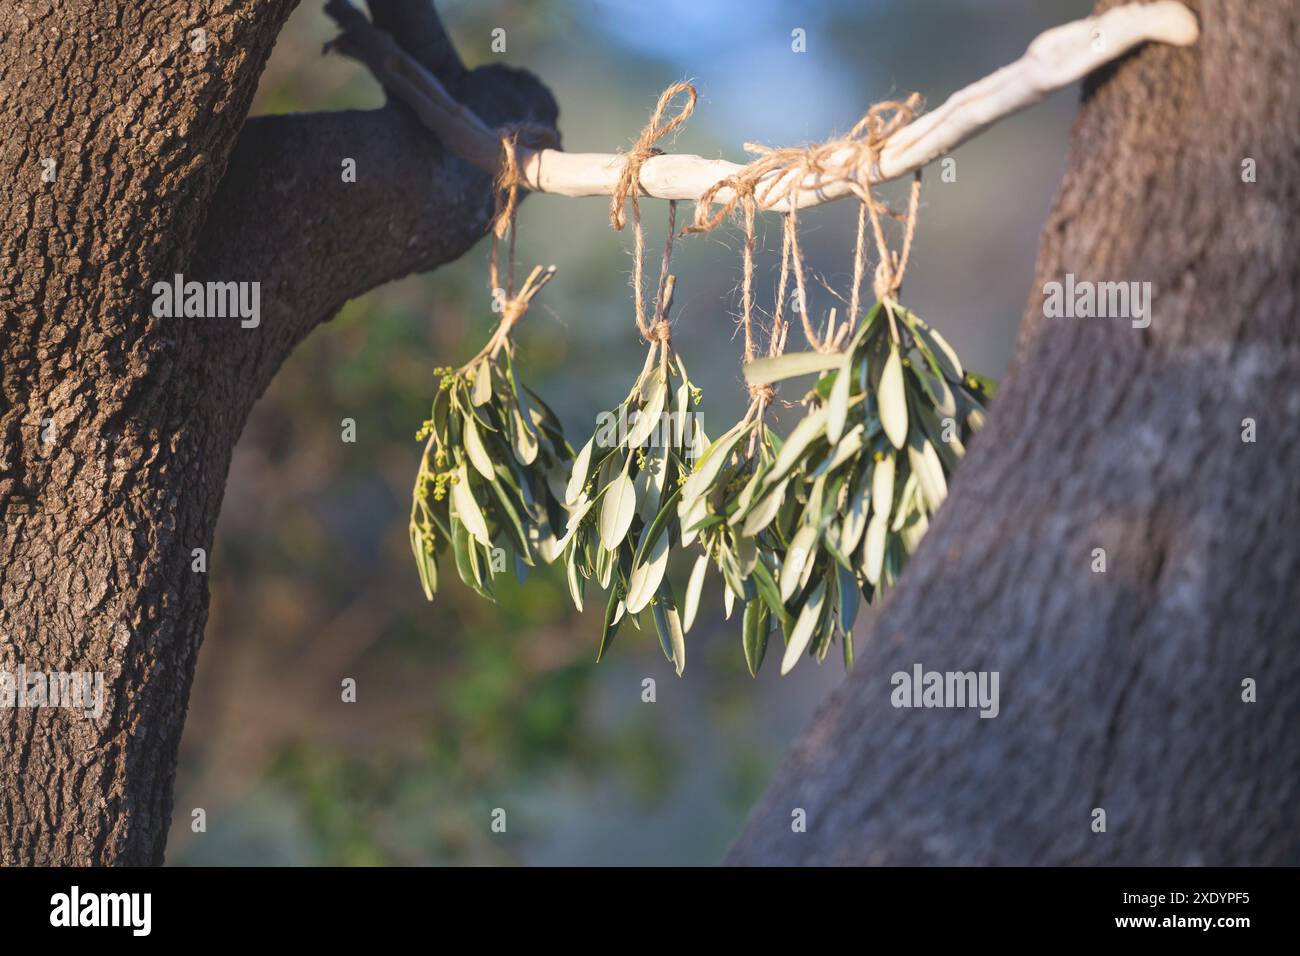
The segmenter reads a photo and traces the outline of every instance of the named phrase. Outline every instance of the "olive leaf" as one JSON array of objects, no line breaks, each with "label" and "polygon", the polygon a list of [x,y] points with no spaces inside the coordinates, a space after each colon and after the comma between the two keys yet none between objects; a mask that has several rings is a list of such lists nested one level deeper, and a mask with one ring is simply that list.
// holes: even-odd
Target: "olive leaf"
[{"label": "olive leaf", "polygon": [[746,382],[752,386],[769,384],[786,379],[815,373],[835,368],[839,362],[836,355],[817,352],[804,352],[802,353],[789,353],[777,356],[759,358],[745,364],[743,372]]},{"label": "olive leaf", "polygon": [[881,424],[885,433],[895,448],[903,448],[906,439],[908,422],[906,396],[900,355],[897,346],[891,346],[880,375],[876,393]]},{"label": "olive leaf", "polygon": [[819,582],[802,608],[791,633],[781,665],[781,675],[789,673],[797,663],[820,623],[825,599],[826,587],[825,582]]},{"label": "olive leaf", "polygon": [[696,560],[689,579],[683,606],[683,631],[688,633],[694,621],[698,608],[707,573],[709,558],[707,554],[701,554]]},{"label": "olive leaf", "polygon": [[[636,513],[636,500],[634,483],[627,473],[627,465],[606,487],[600,515],[600,541],[607,550],[615,550],[627,534]],[[629,456],[628,463],[633,459]]]}]

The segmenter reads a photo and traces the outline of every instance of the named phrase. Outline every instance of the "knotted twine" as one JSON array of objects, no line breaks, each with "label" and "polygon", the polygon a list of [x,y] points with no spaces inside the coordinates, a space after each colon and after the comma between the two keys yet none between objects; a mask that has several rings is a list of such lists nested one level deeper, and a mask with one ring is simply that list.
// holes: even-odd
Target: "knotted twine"
[{"label": "knotted twine", "polygon": [[[647,320],[643,296],[644,236],[639,205],[641,168],[645,161],[663,152],[654,145],[658,140],[682,126],[692,114],[697,100],[696,90],[688,83],[676,82],[663,91],[648,123],[625,157],[624,164],[612,195],[610,213],[611,226],[620,232],[626,224],[626,203],[630,198],[634,231],[634,257],[633,280],[636,326],[645,341],[667,343],[670,333],[670,327],[666,317],[671,256],[676,233],[676,199],[669,202],[668,232],[660,274],[653,320]],[[673,99],[682,93],[686,94],[686,100],[676,115],[664,123],[663,118]]]},{"label": "knotted twine", "polygon": [[[753,278],[755,242],[755,222],[756,204],[752,184],[738,184],[742,192],[744,231],[742,282],[742,324],[744,335],[744,363],[752,362],[757,356],[756,341],[753,328]],[[783,320],[785,291],[788,284],[790,259],[788,243],[783,241],[782,265],[772,326],[768,341],[768,355],[774,357],[783,353],[788,326]],[[748,390],[751,400],[751,413],[761,418],[775,396],[775,388],[769,383],[756,383],[749,386]],[[751,455],[753,450],[755,435],[751,440]]]},{"label": "knotted twine", "polygon": [[[866,256],[865,227],[869,217],[880,260],[872,284],[878,301],[891,303],[901,286],[915,233],[921,181],[919,170],[915,173],[906,217],[897,215],[873,195],[872,184],[880,179],[879,159],[888,138],[913,120],[922,98],[915,92],[905,100],[878,102],[844,137],[811,146],[772,148],[747,142],[745,149],[759,157],[731,176],[712,185],[697,201],[693,223],[684,232],[712,231],[740,205],[745,211],[746,235],[746,271],[752,271],[752,204],[770,207],[785,201],[790,207],[783,220],[782,270],[774,316],[773,339],[784,336],[783,314],[789,271],[793,270],[804,334],[813,348],[823,352],[834,350],[850,332],[857,317]],[[848,322],[837,337],[831,327],[823,338],[814,328],[808,314],[804,270],[797,229],[798,199],[807,179],[822,183],[834,155],[847,150],[855,154],[851,165],[856,174],[848,180],[849,187],[860,200],[857,221],[853,281]],[[902,254],[893,253],[888,246],[881,221],[881,213],[906,220]],[[750,296],[745,297],[744,318],[747,345],[751,342]],[[730,189],[731,196],[714,212],[711,207],[721,190]],[[747,361],[752,358],[752,349],[747,347]]]},{"label": "knotted twine", "polygon": [[[540,266],[533,270],[517,295],[514,288],[515,276],[516,222],[519,193],[524,184],[519,161],[519,145],[522,138],[529,149],[541,149],[558,145],[557,133],[549,127],[530,123],[516,123],[502,126],[497,130],[502,148],[501,162],[494,184],[494,213],[491,231],[489,270],[489,284],[494,296],[502,294],[501,320],[485,352],[495,355],[507,339],[512,328],[527,310],[533,296],[554,274],[554,266],[544,271]],[[499,244],[509,235],[505,286],[501,284],[499,264]]]}]

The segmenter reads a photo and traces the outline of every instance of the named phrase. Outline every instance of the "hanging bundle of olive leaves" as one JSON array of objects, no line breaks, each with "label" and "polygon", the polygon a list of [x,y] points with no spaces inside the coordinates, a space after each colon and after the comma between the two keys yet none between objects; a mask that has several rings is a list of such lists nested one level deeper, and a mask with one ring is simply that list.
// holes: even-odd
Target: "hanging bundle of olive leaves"
[{"label": "hanging bundle of olive leaves", "polygon": [[616,408],[599,416],[596,430],[575,458],[564,498],[570,520],[562,541],[568,585],[575,605],[581,610],[587,581],[594,579],[602,589],[610,588],[597,660],[604,654],[624,617],[633,618],[649,607],[666,656],[680,675],[685,665],[682,618],[665,572],[670,549],[682,539],[681,527],[675,506],[683,481],[707,442],[694,410],[702,398],[667,336],[666,312],[674,286],[669,275],[656,329],[665,330],[651,343],[644,367],[627,397]]},{"label": "hanging bundle of olive leaves", "polygon": [[[743,520],[764,507],[776,513],[784,509],[769,498],[793,496],[799,503],[799,516],[788,539],[779,578],[780,596],[793,621],[781,670],[787,673],[807,650],[822,660],[835,633],[848,633],[858,609],[859,592],[869,600],[892,585],[928,527],[928,518],[947,497],[947,478],[964,452],[964,443],[984,422],[984,404],[996,390],[991,380],[964,371],[958,357],[942,336],[911,312],[888,300],[872,308],[843,351],[794,353],[747,363],[744,374],[755,385],[821,372],[822,376],[806,398],[810,410],[789,435]],[[846,664],[851,664],[851,642],[845,641]]]},{"label": "hanging bundle of olive leaves", "polygon": [[522,286],[519,295],[507,301],[499,328],[482,351],[459,369],[436,369],[441,381],[432,408],[416,439],[426,441],[413,491],[409,530],[410,542],[426,597],[431,601],[438,587],[437,552],[450,543],[459,577],[482,596],[492,599],[492,580],[511,565],[520,576],[538,557],[550,562],[560,551],[554,530],[565,521],[564,486],[573,456],[556,416],[537,395],[520,381],[509,332],[538,290],[554,275],[555,269],[537,267]]}]

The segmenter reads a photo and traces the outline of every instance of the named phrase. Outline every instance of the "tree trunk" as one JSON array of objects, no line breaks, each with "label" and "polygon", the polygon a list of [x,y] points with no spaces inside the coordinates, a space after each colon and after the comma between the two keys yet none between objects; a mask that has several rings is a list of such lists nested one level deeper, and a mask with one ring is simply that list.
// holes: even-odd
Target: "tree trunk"
[{"label": "tree trunk", "polygon": [[[1260,864],[1300,862],[1296,806],[1300,803],[1300,624],[1294,583],[1300,571],[1300,362],[1296,326],[1300,277],[1292,231],[1300,217],[1300,4],[1293,0],[1254,4],[1206,0],[1197,5],[1203,35],[1194,49],[1147,47],[1087,84],[1067,173],[1048,225],[1014,363],[943,509],[861,650],[854,673],[828,700],[757,807],[729,859],[737,864]],[[1042,287],[1068,273],[1080,280],[1153,282],[1153,318],[1145,330],[1122,319],[1044,318]],[[927,671],[998,671],[1002,707],[994,720],[963,709],[895,709],[891,676],[920,662]],[[1258,682],[1258,703],[1243,702],[1245,679]],[[1243,442],[1243,419],[1256,422],[1258,442]],[[1105,548],[1105,573],[1093,571],[1095,548]],[[796,807],[806,811],[806,833],[791,825]],[[1246,159],[1254,160],[1257,182],[1242,181]],[[1105,832],[1094,832],[1095,808],[1105,810]]]},{"label": "tree trunk", "polygon": [[[0,167],[7,171],[0,221],[0,671],[103,673],[104,709],[98,717],[49,706],[0,711],[0,862],[8,864],[161,863],[170,817],[175,763],[208,601],[206,575],[193,570],[193,548],[210,549],[231,452],[252,405],[292,347],[345,301],[379,283],[459,257],[485,232],[493,202],[488,178],[447,153],[401,108],[244,121],[262,66],[295,0],[204,0],[200,5],[161,0],[28,0],[0,6]],[[375,0],[375,17],[406,25],[400,39],[489,123],[517,120],[555,123],[551,96],[530,74],[501,68],[465,71],[430,12],[408,17],[411,0]],[[261,324],[245,329],[237,318],[155,318],[152,286],[176,273],[194,280],[261,282]],[[357,160],[357,182],[343,182],[342,159]]]}]

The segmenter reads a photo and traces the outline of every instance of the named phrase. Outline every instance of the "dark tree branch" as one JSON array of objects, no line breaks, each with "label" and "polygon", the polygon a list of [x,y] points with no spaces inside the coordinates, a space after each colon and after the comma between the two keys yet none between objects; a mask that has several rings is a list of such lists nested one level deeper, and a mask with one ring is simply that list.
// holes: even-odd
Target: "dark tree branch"
[{"label": "dark tree branch", "polygon": [[[212,207],[191,270],[197,279],[242,279],[262,282],[262,326],[248,331],[228,324],[208,326],[212,349],[225,353],[221,365],[237,378],[236,391],[246,395],[245,412],[287,355],[317,324],[330,318],[346,300],[403,275],[430,270],[460,257],[486,233],[494,205],[490,176],[444,148],[404,107],[394,104],[379,110],[252,118],[244,127]],[[559,111],[549,91],[529,72],[495,65],[464,72],[450,82],[458,98],[490,125],[524,120],[554,126]],[[343,160],[356,160],[356,182],[343,182]]]},{"label": "dark tree branch", "polygon": [[494,176],[500,168],[501,140],[483,119],[447,91],[443,83],[410,55],[390,34],[378,28],[347,0],[327,0],[325,11],[339,24],[340,34],[326,48],[364,64],[395,101],[407,106],[428,130],[453,152]]},{"label": "dark tree branch", "polygon": [[395,38],[401,46],[434,75],[445,83],[454,83],[467,71],[440,19],[432,0],[368,0],[374,24]]}]

